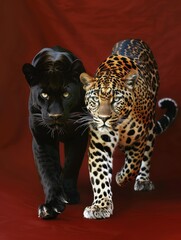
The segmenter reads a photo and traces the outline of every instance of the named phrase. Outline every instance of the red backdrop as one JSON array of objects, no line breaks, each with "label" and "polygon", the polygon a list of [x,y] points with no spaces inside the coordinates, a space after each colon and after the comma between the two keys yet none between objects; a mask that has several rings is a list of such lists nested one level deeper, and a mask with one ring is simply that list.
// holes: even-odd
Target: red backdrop
[{"label": "red backdrop", "polygon": [[[1,115],[0,120],[1,135],[0,142],[0,240],[59,239],[70,239],[74,238],[89,239],[144,239],[174,240],[181,239],[181,163],[180,159],[181,137],[180,113],[171,128],[165,133],[157,138],[152,164],[152,179],[155,183],[157,189],[150,193],[134,193],[132,184],[128,184],[124,189],[119,188],[113,179],[113,188],[115,209],[114,214],[110,219],[98,221],[83,219],[82,214],[84,207],[92,202],[92,193],[89,182],[86,157],[80,172],[79,185],[81,196],[81,204],[67,207],[65,211],[57,220],[49,221],[42,221],[37,218],[37,207],[44,199],[38,176],[34,164],[31,148],[31,137],[28,127],[28,114],[27,105],[29,89],[21,70],[23,63],[30,62],[35,54],[42,48],[60,45],[72,51],[83,61],[88,73],[93,74],[101,61],[108,56],[114,43],[124,38],[141,38],[149,44],[153,51],[159,65],[161,84],[158,97],[172,97],[181,105],[180,89],[181,23],[181,2],[177,0],[152,0],[148,1],[142,0],[131,0],[127,1],[119,0],[94,0],[90,1],[82,0],[0,0],[0,51],[1,55],[0,60],[0,110]],[[123,162],[123,155],[116,151],[114,162],[114,174],[121,166]]]}]

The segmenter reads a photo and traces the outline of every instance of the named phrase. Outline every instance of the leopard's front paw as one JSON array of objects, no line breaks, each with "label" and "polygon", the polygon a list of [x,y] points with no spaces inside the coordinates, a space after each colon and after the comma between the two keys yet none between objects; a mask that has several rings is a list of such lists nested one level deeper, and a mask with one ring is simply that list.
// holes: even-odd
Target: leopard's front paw
[{"label": "leopard's front paw", "polygon": [[51,202],[40,205],[38,209],[38,217],[42,219],[52,219],[56,218],[59,214],[63,212],[65,208],[65,202],[54,200],[56,201],[51,201]]},{"label": "leopard's front paw", "polygon": [[155,187],[153,183],[151,182],[153,181],[148,180],[142,181],[144,180],[136,180],[134,186],[134,190],[137,191],[151,191],[155,189]]},{"label": "leopard's front paw", "polygon": [[96,204],[94,204],[91,206],[86,207],[84,211],[83,216],[88,219],[102,219],[109,218],[113,213],[113,205],[112,201],[107,201],[105,205],[105,206],[100,205]]}]

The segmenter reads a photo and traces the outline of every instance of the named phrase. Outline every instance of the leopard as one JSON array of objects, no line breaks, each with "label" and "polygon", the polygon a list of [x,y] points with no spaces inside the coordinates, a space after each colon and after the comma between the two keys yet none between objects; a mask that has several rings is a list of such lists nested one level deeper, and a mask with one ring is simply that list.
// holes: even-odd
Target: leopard
[{"label": "leopard", "polygon": [[42,48],[34,57],[31,63],[27,63],[23,64],[22,69],[24,75],[30,89],[28,108],[29,110],[29,127],[32,134],[32,147],[35,163],[44,193],[45,199],[43,203],[38,206],[38,217],[45,220],[57,218],[65,209],[68,204],[78,204],[80,201],[80,194],[77,185],[79,173],[87,146],[88,136],[86,129],[82,128],[76,118],[81,115],[85,106],[84,99],[85,92],[82,84],[79,79],[80,74],[86,70],[81,60],[70,51],[60,46]]},{"label": "leopard", "polygon": [[128,182],[135,180],[134,187],[134,191],[150,191],[155,189],[154,183],[150,180],[150,161],[153,151],[155,139],[157,135],[162,133],[169,127],[176,117],[178,109],[176,101],[171,98],[163,98],[158,101],[158,105],[166,112],[157,120],[155,119],[156,113],[157,94],[159,87],[159,76],[158,67],[152,51],[146,42],[140,39],[126,39],[118,42],[114,45],[110,56],[99,65],[93,77],[86,73],[80,74],[80,80],[83,84],[86,92],[85,97],[85,101],[87,112],[82,121],[85,126],[86,123],[89,127],[90,140],[88,151],[88,165],[89,173],[93,194],[93,200],[92,205],[86,207],[82,215],[88,219],[101,219],[110,218],[113,213],[114,207],[112,197],[113,193],[111,187],[113,171],[113,155],[116,148],[119,148],[125,154],[125,160],[121,169],[116,175],[116,183],[122,187]]}]

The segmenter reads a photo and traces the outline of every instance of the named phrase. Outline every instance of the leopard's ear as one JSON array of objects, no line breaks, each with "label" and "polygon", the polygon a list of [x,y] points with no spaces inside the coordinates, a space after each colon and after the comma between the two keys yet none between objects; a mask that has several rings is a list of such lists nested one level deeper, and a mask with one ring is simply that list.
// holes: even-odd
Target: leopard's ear
[{"label": "leopard's ear", "polygon": [[94,82],[94,78],[89,75],[86,73],[82,73],[80,76],[80,80],[83,84],[84,91],[85,89],[86,91],[90,89],[90,88]]},{"label": "leopard's ear", "polygon": [[32,65],[28,63],[27,63],[23,65],[22,70],[29,85],[32,86],[36,85],[37,84],[36,71],[35,67]]},{"label": "leopard's ear", "polygon": [[132,69],[124,78],[126,87],[131,90],[133,89],[137,80],[139,75],[138,76],[138,71],[134,69]]}]

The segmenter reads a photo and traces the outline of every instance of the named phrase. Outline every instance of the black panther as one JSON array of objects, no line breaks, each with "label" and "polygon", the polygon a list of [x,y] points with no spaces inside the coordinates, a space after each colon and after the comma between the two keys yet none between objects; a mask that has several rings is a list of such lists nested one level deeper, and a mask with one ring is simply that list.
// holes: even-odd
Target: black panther
[{"label": "black panther", "polygon": [[[84,92],[82,84],[79,80],[80,74],[85,71],[83,64],[72,52],[63,48],[57,46],[52,48],[45,48],[38,52],[32,61],[32,64],[28,63],[24,64],[22,70],[30,87],[29,108],[29,124],[32,134],[32,147],[36,165],[45,194],[45,202],[39,206],[38,212],[38,216],[43,219],[49,219],[56,218],[65,208],[67,203],[73,204],[79,202],[80,198],[77,188],[77,183],[79,172],[86,149],[88,135],[87,130],[81,126],[78,119],[84,113]],[[64,146],[64,164],[61,164],[60,159],[59,142],[63,142]]]}]

